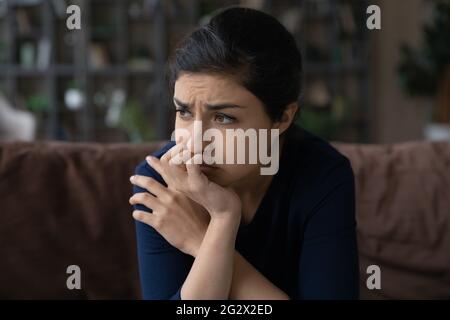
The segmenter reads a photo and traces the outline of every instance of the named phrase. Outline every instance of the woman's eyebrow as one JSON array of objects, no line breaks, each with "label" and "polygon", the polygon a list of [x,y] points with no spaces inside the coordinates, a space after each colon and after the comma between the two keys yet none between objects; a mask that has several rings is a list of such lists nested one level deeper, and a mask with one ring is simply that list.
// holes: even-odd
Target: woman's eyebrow
[{"label": "woman's eyebrow", "polygon": [[209,110],[219,110],[229,108],[244,108],[244,107],[239,105],[226,103],[220,103],[218,104],[213,104],[215,105],[207,104],[206,103],[206,108]]},{"label": "woman's eyebrow", "polygon": [[[245,108],[244,106],[236,105],[238,104],[226,103],[219,103],[217,104],[206,104],[206,108],[209,110],[219,110],[229,108]],[[190,109],[190,108],[189,104],[180,101],[176,98],[173,98],[174,103],[179,107],[185,109]]]},{"label": "woman's eyebrow", "polygon": [[173,98],[174,104],[181,108],[185,109],[189,109],[190,108],[188,104],[182,102],[175,98]]}]

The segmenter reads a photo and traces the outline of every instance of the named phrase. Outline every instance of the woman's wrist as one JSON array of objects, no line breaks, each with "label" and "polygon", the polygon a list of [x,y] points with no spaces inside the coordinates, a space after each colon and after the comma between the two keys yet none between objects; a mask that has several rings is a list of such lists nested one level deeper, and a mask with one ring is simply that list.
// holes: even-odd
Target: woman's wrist
[{"label": "woman's wrist", "polygon": [[[221,235],[227,236],[233,240],[235,239],[235,235],[240,224],[240,214],[230,212],[226,212],[218,214],[212,215],[209,223],[208,228],[214,229],[216,231]],[[199,241],[192,241],[190,245],[186,248],[185,252],[195,258],[196,257],[202,243],[203,238]]]},{"label": "woman's wrist", "polygon": [[239,210],[227,210],[229,211],[219,212],[210,212],[211,219],[210,221],[210,225],[211,223],[219,225],[224,228],[235,228],[239,226],[241,221],[241,214]]},{"label": "woman's wrist", "polygon": [[224,213],[212,216],[208,228],[208,232],[212,232],[216,235],[215,239],[219,238],[225,243],[231,243],[234,249],[234,245],[236,238],[238,229],[240,224],[241,218],[240,214],[233,213],[229,213]]},{"label": "woman's wrist", "polygon": [[240,220],[233,216],[219,216],[211,219],[204,240],[208,242],[206,245],[209,246],[214,246],[218,250],[224,253],[230,250],[234,252],[236,238],[239,226]]}]

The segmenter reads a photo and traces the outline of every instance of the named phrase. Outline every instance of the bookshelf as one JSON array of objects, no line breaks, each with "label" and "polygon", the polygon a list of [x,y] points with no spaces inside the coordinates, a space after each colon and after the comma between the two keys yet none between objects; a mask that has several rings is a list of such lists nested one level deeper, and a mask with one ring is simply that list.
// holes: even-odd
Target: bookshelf
[{"label": "bookshelf", "polygon": [[[370,142],[369,116],[371,111],[370,84],[368,70],[371,40],[365,29],[365,1],[335,0],[235,0],[187,0],[8,0],[5,8],[0,7],[0,89],[15,107],[31,110],[38,120],[38,139],[55,139],[71,141],[126,142],[169,138],[174,116],[169,97],[171,93],[166,81],[166,62],[174,47],[181,38],[205,20],[212,12],[221,7],[231,5],[251,6],[273,14],[294,34],[302,50],[304,67],[303,94],[300,101],[302,110],[298,121],[308,129],[327,139],[354,142]],[[68,30],[65,24],[67,16],[64,9],[71,4],[79,4],[82,14],[82,30]]]},{"label": "bookshelf", "polygon": [[[161,1],[153,1],[153,6],[149,6],[149,1],[93,0],[66,1],[62,0],[19,1],[10,0],[6,2],[6,13],[0,16],[0,89],[15,107],[31,110],[39,120],[37,139],[53,139],[75,141],[139,141],[166,137],[168,129],[160,124],[167,122],[165,103],[162,99],[164,75],[160,72],[166,58],[165,43],[161,30],[165,29],[164,24]],[[69,30],[66,26],[66,7],[71,4],[79,5],[82,13],[82,30]],[[140,122],[141,131],[135,130],[136,125],[129,126],[131,120]],[[144,119],[149,119],[146,127]]]},{"label": "bookshelf", "polygon": [[303,126],[328,140],[336,140],[350,142],[371,142],[370,119],[371,108],[369,68],[371,40],[365,25],[367,1],[333,0],[324,0],[318,1],[302,0],[296,10],[292,10],[284,20],[294,20],[298,17],[297,24],[292,24],[291,30],[299,41],[303,56],[304,75],[303,82],[303,95],[300,101],[302,110],[298,122]]}]

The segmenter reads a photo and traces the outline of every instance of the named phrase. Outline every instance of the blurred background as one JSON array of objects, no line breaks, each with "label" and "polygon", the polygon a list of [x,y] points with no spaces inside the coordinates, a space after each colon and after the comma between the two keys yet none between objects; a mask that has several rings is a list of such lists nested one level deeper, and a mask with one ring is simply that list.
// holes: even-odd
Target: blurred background
[{"label": "blurred background", "polygon": [[[178,41],[197,26],[205,22],[216,9],[230,5],[243,5],[263,10],[276,16],[294,35],[302,51],[304,62],[303,91],[299,123],[327,140],[364,143],[390,143],[414,140],[450,139],[450,0],[380,0],[376,1],[354,0],[239,0],[128,0],[0,0],[0,140],[43,140],[117,142],[141,142],[169,138],[173,129],[174,113],[166,77],[166,62]],[[377,4],[381,10],[381,30],[369,30],[366,26],[367,6]],[[68,30],[66,7],[76,3],[81,9],[81,30]]]},{"label": "blurred background", "polygon": [[[155,140],[169,139],[174,123],[174,108],[166,75],[166,64],[176,45],[184,36],[203,23],[219,8],[235,4],[260,9],[276,16],[295,37],[302,52],[304,69],[299,124],[329,141],[346,142],[333,144],[350,160],[355,175],[357,224],[361,299],[449,299],[450,292],[450,0],[127,0],[0,0],[0,299],[132,299],[140,297],[134,225],[128,200],[132,191],[128,179],[143,158],[163,146]],[[82,290],[67,290],[67,270],[71,264],[82,267]],[[382,290],[369,290],[367,267],[378,265],[382,271]],[[369,5],[377,5],[381,11],[381,30],[369,30],[366,25]],[[67,22],[77,24],[67,10],[70,5],[80,6],[80,30],[69,30]],[[17,140],[34,141],[30,143],[8,143]],[[96,143],[67,143],[63,142],[100,142]]]}]

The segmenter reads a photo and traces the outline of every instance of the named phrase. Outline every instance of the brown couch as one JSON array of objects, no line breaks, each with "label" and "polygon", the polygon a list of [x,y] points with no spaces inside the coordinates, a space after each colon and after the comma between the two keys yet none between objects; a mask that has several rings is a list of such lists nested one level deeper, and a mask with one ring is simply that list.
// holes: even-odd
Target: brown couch
[{"label": "brown couch", "polygon": [[[137,163],[162,144],[158,143],[143,145],[119,144],[75,144],[52,142],[42,143],[0,143],[0,298],[15,299],[29,298],[88,299],[117,298],[134,299],[140,296],[136,257],[134,225],[128,200],[132,190],[128,179]],[[361,275],[361,298],[450,298],[450,141],[444,142],[422,142],[383,146],[335,144],[351,160],[357,180],[357,212]],[[66,286],[66,267],[74,264],[81,267],[81,290],[68,290]],[[381,290],[367,290],[367,265],[378,264],[381,269]]]}]

